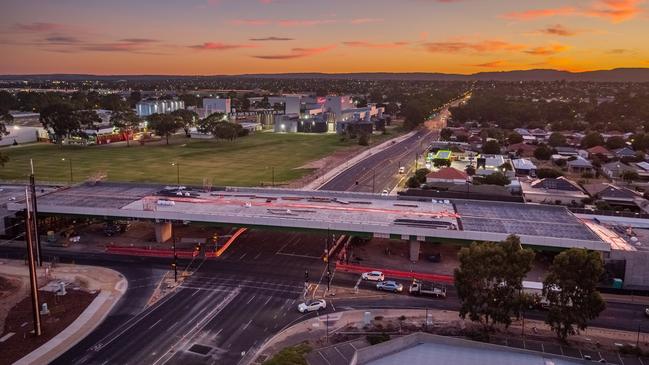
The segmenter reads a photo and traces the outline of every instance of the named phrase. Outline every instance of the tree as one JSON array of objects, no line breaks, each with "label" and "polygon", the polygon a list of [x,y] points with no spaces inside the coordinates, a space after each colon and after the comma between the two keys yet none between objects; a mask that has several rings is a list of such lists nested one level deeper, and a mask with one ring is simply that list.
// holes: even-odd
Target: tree
[{"label": "tree", "polygon": [[619,136],[613,136],[607,139],[605,144],[608,149],[618,149],[626,146],[626,142],[624,138]]},{"label": "tree", "polygon": [[419,184],[422,184],[426,182],[426,177],[430,172],[431,171],[426,168],[421,168],[417,170],[416,169],[414,176],[416,180]]},{"label": "tree", "polygon": [[516,144],[521,143],[523,142],[523,138],[520,134],[516,132],[513,132],[509,134],[508,139],[508,143],[511,144]]},{"label": "tree", "polygon": [[542,160],[546,161],[550,159],[553,153],[552,149],[544,145],[539,145],[534,151],[534,157],[539,160]]},{"label": "tree", "polygon": [[148,127],[154,131],[158,135],[166,138],[166,144],[169,145],[169,137],[181,128],[181,124],[178,118],[173,116],[169,114],[153,114],[148,117]]},{"label": "tree", "polygon": [[602,135],[597,132],[590,132],[582,139],[581,143],[582,147],[587,148],[589,148],[604,144],[604,141]]},{"label": "tree", "polygon": [[426,112],[421,104],[418,100],[409,100],[402,108],[401,112],[405,119],[404,126],[410,130],[414,129],[425,121],[426,117]]},{"label": "tree", "polygon": [[406,186],[409,188],[417,188],[421,185],[415,176],[412,176],[408,178],[406,182]]},{"label": "tree", "polygon": [[500,154],[501,150],[500,144],[497,141],[493,140],[489,140],[483,145],[482,150],[483,154]]},{"label": "tree", "polygon": [[505,186],[510,184],[509,178],[503,173],[498,171],[485,176],[475,176],[473,179],[474,184],[479,185],[481,184],[486,185],[494,185]]},{"label": "tree", "polygon": [[131,108],[135,108],[137,103],[141,101],[142,97],[140,91],[132,91],[129,96],[127,100],[127,101]]},{"label": "tree", "polygon": [[113,111],[121,110],[127,107],[127,102],[124,101],[120,95],[116,94],[108,94],[100,97],[100,106],[101,108]]},{"label": "tree", "polygon": [[596,318],[605,308],[605,304],[596,287],[604,271],[601,259],[598,252],[577,248],[572,248],[561,253],[555,257],[543,285],[543,296],[549,301],[549,312],[545,321],[563,342],[570,335],[578,334],[580,330],[586,329],[588,321]]},{"label": "tree", "polygon": [[6,128],[6,125],[12,123],[14,119],[12,115],[10,114],[8,110],[0,109],[0,141],[4,135],[8,135],[9,133]]},{"label": "tree", "polygon": [[633,149],[637,151],[643,151],[649,149],[649,134],[641,133],[634,135],[632,139],[631,140]]},{"label": "tree", "polygon": [[365,133],[360,133],[358,140],[358,144],[362,146],[368,146],[370,141],[370,137],[369,133]]},{"label": "tree", "polygon": [[195,126],[198,119],[198,114],[193,111],[184,109],[180,109],[172,112],[171,114],[178,119],[187,137],[190,137],[189,130],[191,127]]},{"label": "tree", "polygon": [[443,128],[440,132],[440,136],[441,140],[451,140],[449,139],[453,136],[453,132],[451,129],[447,128]]},{"label": "tree", "polygon": [[555,147],[564,146],[566,143],[566,139],[564,135],[558,132],[554,132],[549,136],[548,143],[550,146]]},{"label": "tree", "polygon": [[43,108],[40,113],[40,120],[44,128],[52,131],[55,137],[56,142],[62,147],[62,145],[64,138],[73,134],[78,134],[81,128],[80,119],[75,116],[75,111],[69,104],[56,103]]},{"label": "tree", "polygon": [[472,165],[467,165],[465,169],[465,173],[466,172],[468,176],[474,176],[476,174],[476,170],[474,166]]},{"label": "tree", "polygon": [[462,248],[458,254],[460,265],[454,272],[454,277],[458,295],[461,301],[460,316],[465,319],[468,315],[470,320],[480,322],[489,330],[495,322],[510,326],[512,316],[519,314],[521,302],[519,298],[522,290],[522,280],[531,268],[534,255],[532,250],[522,248],[520,240],[517,236],[511,235],[504,241],[497,243],[490,242],[480,243],[474,243],[470,246]]},{"label": "tree", "polygon": [[139,128],[140,123],[143,121],[138,117],[132,109],[127,109],[112,112],[110,122],[116,127],[120,129],[125,135],[127,143],[127,147],[130,147],[129,139],[133,131]]}]

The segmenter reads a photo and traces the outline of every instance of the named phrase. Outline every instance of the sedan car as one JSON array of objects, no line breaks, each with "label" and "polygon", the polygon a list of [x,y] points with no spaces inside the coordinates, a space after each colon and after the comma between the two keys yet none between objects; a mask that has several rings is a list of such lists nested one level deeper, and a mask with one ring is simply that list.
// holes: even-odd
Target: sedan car
[{"label": "sedan car", "polygon": [[315,311],[323,309],[327,308],[326,307],[326,301],[323,299],[320,299],[316,300],[310,300],[305,302],[298,305],[298,311],[302,313]]},{"label": "sedan car", "polygon": [[385,281],[381,282],[378,282],[376,286],[378,290],[390,291],[396,293],[402,292],[403,290],[403,285],[394,281]]},{"label": "sedan car", "polygon": [[363,280],[374,281],[383,281],[384,279],[384,275],[382,272],[378,271],[372,271],[370,272],[366,272],[361,275],[361,276]]}]

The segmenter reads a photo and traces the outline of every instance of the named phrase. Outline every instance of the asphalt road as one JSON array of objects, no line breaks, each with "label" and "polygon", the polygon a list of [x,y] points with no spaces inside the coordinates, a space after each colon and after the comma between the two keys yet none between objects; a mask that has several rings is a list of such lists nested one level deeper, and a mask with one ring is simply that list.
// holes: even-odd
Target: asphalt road
[{"label": "asphalt road", "polygon": [[[429,145],[439,137],[439,129],[432,129],[422,128],[412,136],[381,151],[377,152],[347,169],[320,187],[319,190],[369,192],[380,193],[384,190],[391,191],[404,176],[398,173],[399,167],[403,166],[407,169],[414,166],[416,157],[425,151]],[[444,124],[443,118],[448,118],[448,109],[444,109],[429,123],[439,126]]]}]

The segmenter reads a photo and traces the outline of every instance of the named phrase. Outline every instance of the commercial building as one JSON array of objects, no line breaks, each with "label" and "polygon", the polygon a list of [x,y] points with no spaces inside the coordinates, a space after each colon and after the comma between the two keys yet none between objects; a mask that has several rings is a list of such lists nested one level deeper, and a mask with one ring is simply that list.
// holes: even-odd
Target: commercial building
[{"label": "commercial building", "polygon": [[141,117],[145,117],[154,114],[163,114],[170,113],[176,110],[183,109],[185,108],[184,102],[180,100],[152,100],[150,101],[141,101],[136,104],[136,109],[137,115]]},{"label": "commercial building", "polygon": [[215,113],[221,113],[230,114],[232,110],[231,109],[231,99],[227,98],[203,98],[203,107],[201,111],[203,115],[202,117],[205,117]]}]

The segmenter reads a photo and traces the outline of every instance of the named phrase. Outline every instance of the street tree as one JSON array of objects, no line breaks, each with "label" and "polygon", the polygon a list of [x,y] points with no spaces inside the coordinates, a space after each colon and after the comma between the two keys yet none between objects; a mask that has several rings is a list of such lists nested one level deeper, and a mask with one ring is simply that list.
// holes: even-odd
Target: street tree
[{"label": "street tree", "polygon": [[619,136],[611,136],[606,140],[605,145],[609,150],[612,150],[622,148],[626,146],[626,141],[623,137]]},{"label": "street tree", "polygon": [[602,135],[597,132],[590,132],[582,139],[581,143],[582,147],[587,148],[589,148],[604,144],[604,141]]},{"label": "street tree", "polygon": [[447,128],[443,128],[440,132],[440,136],[441,140],[450,140],[453,134],[453,132],[451,129]]},{"label": "street tree", "polygon": [[172,115],[178,118],[184,131],[186,136],[190,138],[189,129],[195,126],[199,118],[197,113],[193,111],[184,109],[179,109],[172,112]]},{"label": "street tree", "polygon": [[148,127],[153,130],[154,130],[156,134],[166,139],[166,144],[169,145],[169,137],[181,128],[181,123],[178,118],[169,114],[153,114],[148,117]]},{"label": "street tree", "polygon": [[455,285],[461,302],[460,317],[464,318],[468,317],[472,321],[481,323],[485,329],[491,329],[495,323],[499,323],[508,327],[512,321],[512,317],[519,314],[521,301],[519,297],[522,290],[522,280],[531,269],[534,254],[532,250],[522,248],[520,240],[517,236],[511,235],[506,240],[496,243],[492,242],[474,243],[468,247],[462,248],[458,254],[460,265],[454,272]]},{"label": "street tree", "polygon": [[10,134],[7,130],[6,125],[12,123],[14,119],[12,115],[10,114],[8,110],[2,109],[0,109],[0,140],[1,140],[3,136]]},{"label": "street tree", "polygon": [[482,148],[482,152],[485,154],[500,154],[501,150],[500,144],[496,141],[494,140],[489,140],[484,144]]},{"label": "street tree", "polygon": [[115,127],[119,128],[121,132],[125,134],[126,141],[127,143],[127,147],[130,147],[130,137],[134,131],[138,129],[142,120],[136,114],[132,109],[124,109],[117,111],[113,112],[111,116],[111,122]]},{"label": "street tree", "polygon": [[553,153],[553,149],[550,148],[544,145],[539,145],[533,152],[534,156],[536,159],[546,161],[550,159]]},{"label": "street tree", "polygon": [[508,143],[511,144],[516,144],[521,143],[523,142],[523,138],[520,134],[516,132],[513,132],[509,134],[508,139]]},{"label": "street tree", "polygon": [[40,120],[44,128],[51,131],[53,133],[55,141],[62,147],[64,138],[73,135],[79,135],[81,127],[79,115],[74,112],[76,112],[70,105],[61,103],[55,103],[47,106],[40,110]]},{"label": "street tree", "polygon": [[574,335],[587,328],[587,322],[596,318],[605,308],[605,304],[596,287],[604,271],[602,262],[599,253],[578,248],[572,248],[561,253],[555,257],[543,285],[543,295],[549,302],[549,311],[545,321],[562,341],[566,340],[569,335]]},{"label": "street tree", "polygon": [[549,137],[548,142],[549,145],[553,147],[557,147],[564,146],[566,143],[566,137],[561,133],[557,132],[553,132]]}]

